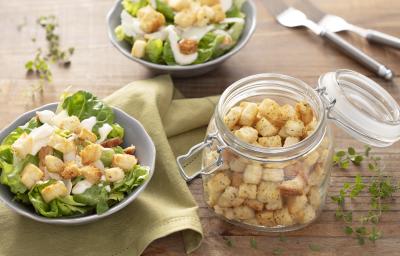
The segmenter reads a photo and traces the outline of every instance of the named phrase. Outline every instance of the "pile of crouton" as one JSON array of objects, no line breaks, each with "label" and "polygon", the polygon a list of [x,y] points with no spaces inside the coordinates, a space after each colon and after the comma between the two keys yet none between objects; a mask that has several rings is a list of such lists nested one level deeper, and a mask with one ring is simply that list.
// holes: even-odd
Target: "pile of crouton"
[{"label": "pile of crouton", "polygon": [[[275,163],[262,163],[248,159],[228,150],[222,151],[224,163],[217,172],[205,177],[204,187],[208,203],[218,215],[221,215],[230,220],[234,220],[256,226],[273,227],[284,227],[299,224],[307,224],[314,220],[320,210],[326,194],[330,146],[329,140],[325,137],[317,148],[303,157],[295,160]],[[265,147],[277,147],[288,146],[298,142],[311,134],[315,128],[316,121],[311,106],[304,102],[298,102],[295,107],[288,105],[281,106],[273,100],[265,99],[260,103],[243,102],[238,106],[232,108],[225,117],[224,122],[238,138],[248,143]],[[205,166],[217,160],[218,154],[211,146],[205,154]]]}]

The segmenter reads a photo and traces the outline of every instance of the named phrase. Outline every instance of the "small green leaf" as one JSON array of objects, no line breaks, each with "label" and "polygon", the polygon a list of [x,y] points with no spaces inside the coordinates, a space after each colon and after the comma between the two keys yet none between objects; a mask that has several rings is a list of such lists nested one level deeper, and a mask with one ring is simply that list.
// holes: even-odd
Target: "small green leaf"
[{"label": "small green leaf", "polygon": [[284,252],[285,251],[281,248],[275,248],[274,250],[273,248],[272,254],[275,255],[282,255]]},{"label": "small green leaf", "polygon": [[348,150],[349,155],[355,155],[356,153],[355,149],[353,147],[349,147]]},{"label": "small green leaf", "polygon": [[336,151],[336,156],[341,157],[345,156],[346,154],[346,152],[344,151],[338,151],[337,153]]},{"label": "small green leaf", "polygon": [[317,252],[321,251],[321,249],[320,245],[314,244],[309,244],[309,249],[312,251]]},{"label": "small green leaf", "polygon": [[253,249],[257,249],[257,242],[255,238],[251,238],[250,240],[250,244]]},{"label": "small green leaf", "polygon": [[344,229],[344,230],[347,235],[351,235],[353,232],[353,231],[352,227],[348,226],[347,225]]},{"label": "small green leaf", "polygon": [[228,247],[233,247],[233,242],[230,238],[226,237],[223,237],[223,238],[225,242]]}]

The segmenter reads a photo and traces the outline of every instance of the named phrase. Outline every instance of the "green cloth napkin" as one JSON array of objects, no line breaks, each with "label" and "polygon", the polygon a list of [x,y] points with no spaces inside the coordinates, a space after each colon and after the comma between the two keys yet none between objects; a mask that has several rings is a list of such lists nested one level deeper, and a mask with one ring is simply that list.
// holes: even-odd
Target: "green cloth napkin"
[{"label": "green cloth napkin", "polygon": [[94,255],[98,256],[139,255],[152,241],[181,230],[186,250],[189,254],[200,245],[203,235],[200,221],[197,212],[197,206],[186,184],[179,174],[175,159],[175,155],[184,153],[190,147],[203,139],[205,132],[205,128],[211,117],[218,98],[212,97],[197,99],[185,99],[175,90],[169,76],[160,76],[153,79],[133,82],[104,99],[109,104],[120,108],[140,121],[144,126],[154,141],[157,151],[156,164],[154,176],[145,191],[132,203],[122,210],[108,217],[93,223],[77,226],[59,226],[40,223],[18,215],[0,203],[0,254],[9,256],[18,255],[44,256],[51,255]]}]

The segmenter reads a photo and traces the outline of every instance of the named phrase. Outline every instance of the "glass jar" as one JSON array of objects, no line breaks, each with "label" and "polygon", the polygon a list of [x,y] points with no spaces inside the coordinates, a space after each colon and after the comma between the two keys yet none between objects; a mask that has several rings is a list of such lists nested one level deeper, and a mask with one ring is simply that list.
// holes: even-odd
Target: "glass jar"
[{"label": "glass jar", "polygon": [[[334,122],[357,139],[375,146],[389,146],[400,138],[400,121],[399,107],[396,102],[386,91],[373,81],[355,72],[346,69],[321,75],[316,90],[296,78],[277,74],[261,74],[247,77],[236,82],[226,89],[222,95],[215,110],[214,116],[210,122],[204,142],[194,146],[186,155],[178,157],[177,161],[182,175],[187,181],[202,173],[205,200],[209,206],[217,215],[234,224],[263,231],[288,231],[298,229],[310,224],[318,217],[323,208],[329,183],[334,142],[330,126]],[[231,108],[243,101],[260,102],[267,97],[281,104],[295,105],[299,101],[308,102],[313,109],[316,122],[314,131],[301,141],[288,147],[266,148],[246,143],[238,139],[224,123],[223,118]],[[189,176],[186,169],[190,169],[191,160],[198,153],[202,153],[202,169]]]}]

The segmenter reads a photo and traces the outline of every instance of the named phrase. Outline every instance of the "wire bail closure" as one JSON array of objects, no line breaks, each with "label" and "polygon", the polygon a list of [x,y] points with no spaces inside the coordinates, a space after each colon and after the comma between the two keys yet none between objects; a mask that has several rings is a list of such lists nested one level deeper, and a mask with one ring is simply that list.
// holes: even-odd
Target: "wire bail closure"
[{"label": "wire bail closure", "polygon": [[[204,141],[190,148],[187,154],[177,157],[177,164],[181,175],[187,182],[190,181],[196,177],[201,174],[210,174],[216,171],[224,162],[223,158],[221,154],[223,150],[227,147],[218,136],[218,132],[215,132],[208,135],[207,136]],[[190,159],[197,154],[200,154],[204,148],[211,146],[215,140],[224,146],[217,146],[217,150],[218,156],[217,160],[212,163],[212,164],[200,169],[200,170],[189,176],[184,169],[191,163],[184,163]]]},{"label": "wire bail closure", "polygon": [[336,103],[336,98],[333,97],[329,95],[326,91],[326,87],[324,85],[323,87],[319,87],[314,90],[320,95],[320,96],[323,102],[326,104],[327,116],[330,119],[332,119],[337,120],[332,116],[330,115],[331,111],[335,105]]}]

